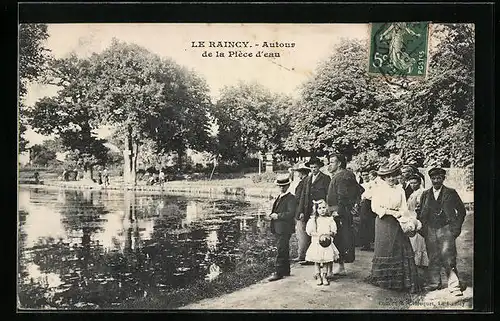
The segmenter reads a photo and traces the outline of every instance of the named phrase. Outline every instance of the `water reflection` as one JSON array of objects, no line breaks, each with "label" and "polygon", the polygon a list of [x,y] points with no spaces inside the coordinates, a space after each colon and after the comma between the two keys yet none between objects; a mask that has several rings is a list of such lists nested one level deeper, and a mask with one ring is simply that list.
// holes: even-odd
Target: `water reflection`
[{"label": "water reflection", "polygon": [[234,273],[242,273],[250,266],[262,264],[273,259],[273,242],[264,217],[267,209],[260,205],[242,201],[199,199],[159,195],[143,195],[130,192],[121,193],[106,191],[54,191],[30,189],[22,189],[19,193],[19,258],[18,262],[19,280],[19,301],[23,308],[110,308],[126,301],[146,296],[155,291],[166,292],[191,286],[195,281],[211,282],[224,275]]}]

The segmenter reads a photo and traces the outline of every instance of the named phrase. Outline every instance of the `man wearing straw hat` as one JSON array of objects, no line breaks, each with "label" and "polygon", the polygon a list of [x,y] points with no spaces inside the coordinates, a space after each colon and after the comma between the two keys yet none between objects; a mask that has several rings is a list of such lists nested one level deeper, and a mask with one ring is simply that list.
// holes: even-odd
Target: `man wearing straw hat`
[{"label": "man wearing straw hat", "polygon": [[276,183],[280,191],[280,195],[275,200],[272,207],[272,213],[268,216],[271,220],[270,228],[272,233],[276,235],[277,243],[277,252],[275,264],[275,271],[269,279],[270,282],[282,279],[284,277],[290,275],[289,246],[289,242],[294,230],[294,218],[296,211],[296,199],[288,190],[291,182],[288,174],[278,176]]},{"label": "man wearing straw hat", "polygon": [[417,219],[421,221],[422,227],[419,232],[425,238],[429,263],[428,271],[429,271],[430,282],[424,289],[431,291],[441,288],[441,268],[444,267],[448,278],[448,288],[452,295],[461,296],[466,286],[460,282],[456,265],[456,238],[461,234],[461,230],[466,214],[466,209],[456,190],[443,185],[446,173],[444,169],[435,167],[429,170],[428,174],[431,180],[432,187],[423,192],[420,200],[420,204],[415,210],[417,213]]}]

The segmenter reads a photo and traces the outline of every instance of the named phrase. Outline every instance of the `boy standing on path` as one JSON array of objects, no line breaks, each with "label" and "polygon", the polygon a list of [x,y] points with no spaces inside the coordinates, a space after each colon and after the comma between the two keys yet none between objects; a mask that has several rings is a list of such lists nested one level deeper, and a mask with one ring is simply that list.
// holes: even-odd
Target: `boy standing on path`
[{"label": "boy standing on path", "polygon": [[296,211],[296,200],[294,196],[287,191],[291,183],[289,175],[277,177],[276,184],[280,190],[280,194],[274,202],[272,208],[272,212],[269,216],[271,220],[270,228],[272,233],[276,235],[277,247],[277,253],[275,265],[275,271],[269,280],[270,282],[278,280],[290,275],[289,242],[294,229],[294,218]]}]

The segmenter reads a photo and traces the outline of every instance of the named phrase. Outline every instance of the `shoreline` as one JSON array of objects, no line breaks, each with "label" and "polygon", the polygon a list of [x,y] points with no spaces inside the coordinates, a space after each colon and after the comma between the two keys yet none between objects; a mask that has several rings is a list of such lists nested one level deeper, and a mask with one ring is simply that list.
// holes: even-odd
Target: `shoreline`
[{"label": "shoreline", "polygon": [[42,184],[18,184],[18,187],[41,188],[45,188],[77,190],[117,191],[128,191],[167,194],[184,194],[197,195],[209,197],[214,196],[227,196],[246,197],[270,200],[276,197],[276,188],[265,186],[242,187],[235,185],[226,184],[222,185],[211,183],[207,184],[202,181],[185,182],[181,183],[177,182],[168,182],[161,186],[139,185],[133,186],[129,186],[113,184],[105,187],[96,183],[78,181],[74,182],[47,181]]},{"label": "shoreline", "polygon": [[[275,198],[277,194],[275,186],[270,185],[252,186],[241,186],[241,182],[238,184],[230,184],[232,180],[224,180],[224,184],[217,183],[209,181],[178,181],[166,182],[164,186],[150,185],[142,185],[128,186],[120,184],[111,184],[106,187],[93,182],[75,181],[68,182],[58,181],[46,181],[42,184],[37,185],[31,184],[18,184],[18,186],[34,187],[39,188],[60,188],[78,190],[96,190],[105,191],[109,190],[120,191],[128,191],[152,193],[166,193],[179,194],[177,193],[205,196],[207,197],[216,196],[233,196],[257,198],[270,200]],[[473,207],[474,201],[474,192],[470,191],[456,190],[466,205],[471,204]]]}]

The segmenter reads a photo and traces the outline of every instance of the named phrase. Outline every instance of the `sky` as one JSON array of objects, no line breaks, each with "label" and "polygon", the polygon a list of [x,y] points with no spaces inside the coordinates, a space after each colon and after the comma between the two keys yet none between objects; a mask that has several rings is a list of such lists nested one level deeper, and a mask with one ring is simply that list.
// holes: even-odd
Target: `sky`
[{"label": "sky", "polygon": [[[82,57],[87,57],[93,53],[99,53],[110,45],[113,38],[125,42],[139,45],[162,57],[170,57],[177,63],[195,71],[207,81],[212,99],[217,99],[221,87],[235,85],[238,81],[257,82],[275,92],[282,93],[297,97],[299,86],[313,74],[318,64],[328,58],[336,44],[343,38],[367,39],[369,35],[369,24],[180,24],[176,23],[166,24],[131,24],[48,24],[49,37],[45,45],[56,58],[62,58],[73,52]],[[57,88],[32,83],[29,87],[25,101],[27,105],[32,105],[40,98],[56,94]],[[229,51],[239,51],[243,53],[255,55],[258,51],[280,54],[280,58],[254,57],[241,58],[235,57],[228,57]],[[208,48],[210,42],[247,42],[248,48]],[[40,143],[47,138],[28,129],[25,137],[30,141],[30,145]],[[263,47],[264,43],[276,43],[294,43],[294,47],[270,48]],[[103,138],[109,134],[109,128],[101,128],[97,133]],[[191,42],[205,41],[205,48],[193,47]],[[203,51],[212,52],[213,57],[202,57]],[[217,51],[225,53],[225,57],[214,57]]]}]

